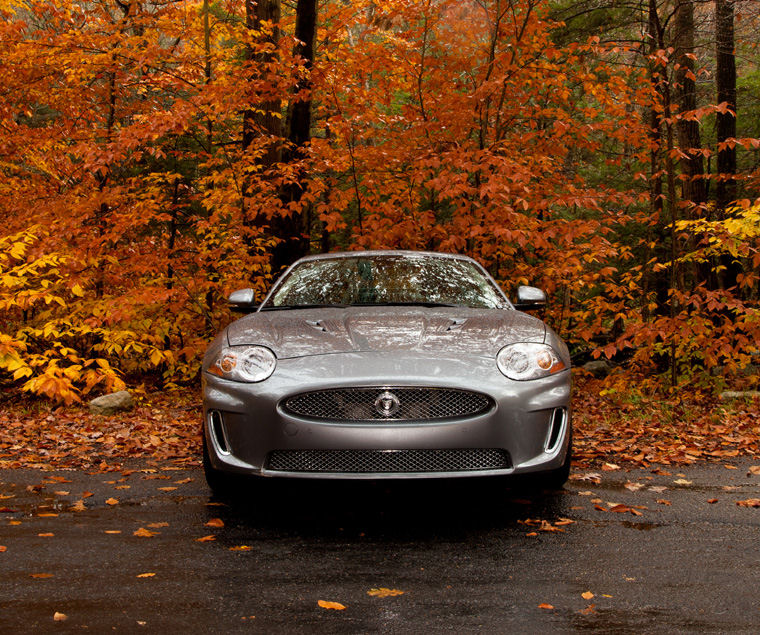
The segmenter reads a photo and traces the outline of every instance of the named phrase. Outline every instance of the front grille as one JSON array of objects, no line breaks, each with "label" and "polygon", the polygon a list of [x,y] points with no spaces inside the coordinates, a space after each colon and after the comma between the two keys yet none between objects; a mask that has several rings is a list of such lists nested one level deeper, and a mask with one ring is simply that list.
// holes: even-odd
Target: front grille
[{"label": "front grille", "polygon": [[266,468],[276,471],[316,473],[406,473],[441,472],[459,472],[507,469],[511,467],[511,461],[507,452],[500,449],[440,449],[434,450],[409,449],[405,450],[282,450],[270,452]]},{"label": "front grille", "polygon": [[281,405],[286,412],[305,418],[324,421],[427,421],[445,419],[457,419],[483,414],[492,408],[493,400],[484,394],[464,390],[444,388],[390,387],[373,387],[369,388],[345,388],[307,392],[287,398]]}]

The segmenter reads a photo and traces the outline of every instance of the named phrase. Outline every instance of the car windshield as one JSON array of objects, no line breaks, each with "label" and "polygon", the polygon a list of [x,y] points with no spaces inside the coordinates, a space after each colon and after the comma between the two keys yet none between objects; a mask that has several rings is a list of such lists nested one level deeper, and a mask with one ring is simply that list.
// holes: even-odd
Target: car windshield
[{"label": "car windshield", "polygon": [[426,255],[361,255],[324,259],[308,260],[296,265],[280,283],[263,306],[262,310],[322,306],[385,305],[458,306],[481,308],[506,308],[508,305],[493,282],[486,277],[475,264],[466,260]]}]

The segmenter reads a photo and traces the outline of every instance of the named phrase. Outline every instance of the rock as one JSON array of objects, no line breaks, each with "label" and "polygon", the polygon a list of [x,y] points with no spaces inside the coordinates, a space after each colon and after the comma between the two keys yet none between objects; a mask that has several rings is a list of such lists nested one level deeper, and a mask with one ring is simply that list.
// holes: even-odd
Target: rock
[{"label": "rock", "polygon": [[584,370],[590,373],[597,378],[603,378],[609,375],[613,368],[606,360],[592,360],[585,363],[582,367]]},{"label": "rock", "polygon": [[105,415],[115,414],[114,413],[131,409],[134,405],[134,401],[131,395],[128,391],[125,390],[105,395],[92,399],[89,403],[90,412],[94,414]]},{"label": "rock", "polygon": [[760,391],[752,390],[748,391],[725,391],[720,393],[719,397],[721,401],[724,401],[736,399],[756,399],[760,398]]}]

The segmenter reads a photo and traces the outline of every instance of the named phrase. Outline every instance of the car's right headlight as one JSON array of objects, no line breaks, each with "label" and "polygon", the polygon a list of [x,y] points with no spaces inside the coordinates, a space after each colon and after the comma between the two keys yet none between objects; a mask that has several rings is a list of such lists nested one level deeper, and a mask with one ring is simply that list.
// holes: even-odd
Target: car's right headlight
[{"label": "car's right headlight", "polygon": [[210,373],[228,380],[251,383],[260,382],[272,375],[276,366],[276,357],[270,349],[262,346],[237,346],[223,348],[211,362],[206,370]]},{"label": "car's right headlight", "polygon": [[553,348],[547,344],[531,343],[515,343],[503,347],[497,355],[496,359],[499,370],[507,377],[514,380],[530,380],[548,376],[566,368],[565,364]]}]

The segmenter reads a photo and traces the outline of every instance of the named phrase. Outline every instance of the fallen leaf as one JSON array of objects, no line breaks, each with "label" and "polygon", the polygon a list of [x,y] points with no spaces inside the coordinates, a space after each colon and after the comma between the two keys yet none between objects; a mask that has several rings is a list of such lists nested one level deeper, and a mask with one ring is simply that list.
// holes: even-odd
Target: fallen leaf
[{"label": "fallen leaf", "polygon": [[78,499],[69,509],[70,511],[79,512],[86,511],[86,507],[83,499]]},{"label": "fallen leaf", "polygon": [[118,499],[112,497],[107,499],[106,499],[105,503],[109,505],[115,505],[119,504],[119,503]]},{"label": "fallen leaf", "polygon": [[5,552],[7,551],[7,547],[5,546],[0,545],[0,553]]},{"label": "fallen leaf", "polygon": [[93,496],[94,495],[92,492],[86,491],[82,493],[82,498],[88,498]]},{"label": "fallen leaf", "polygon": [[612,471],[619,470],[620,466],[616,464],[610,463],[604,463],[601,469],[604,471]]},{"label": "fallen leaf", "polygon": [[608,510],[600,505],[596,504],[594,508],[599,511],[607,512]]},{"label": "fallen leaf", "polygon": [[641,483],[627,482],[624,484],[624,488],[630,491],[637,491],[643,488],[645,485]]},{"label": "fallen leaf", "polygon": [[589,600],[595,597],[593,592],[589,591],[587,591],[583,593],[581,595],[582,599]]},{"label": "fallen leaf", "polygon": [[756,465],[758,466],[750,466],[747,474],[748,476],[753,475],[760,475],[760,465]]},{"label": "fallen leaf", "polygon": [[136,577],[141,578],[145,578],[154,577],[156,574],[153,572],[149,572],[147,573],[142,573],[137,575]]},{"label": "fallen leaf", "polygon": [[67,620],[68,616],[66,614],[58,612],[54,612],[54,616],[53,617],[54,621],[63,621]]},{"label": "fallen leaf", "polygon": [[224,527],[224,523],[222,519],[218,518],[212,518],[207,523],[206,521],[205,526],[215,528],[220,528]]},{"label": "fallen leaf", "polygon": [[648,489],[651,491],[656,493],[660,493],[668,489],[667,488],[666,486],[659,486],[655,485],[657,486],[650,486]]},{"label": "fallen leaf", "polygon": [[670,501],[666,499],[657,499],[656,502],[658,504],[669,506],[673,505],[672,504],[671,501]]},{"label": "fallen leaf", "polygon": [[738,468],[737,466],[728,464],[724,464],[724,468],[727,469],[733,470],[737,470]]},{"label": "fallen leaf", "polygon": [[563,526],[573,524],[575,523],[575,521],[567,518],[561,518],[553,524],[556,526]]},{"label": "fallen leaf", "polygon": [[736,501],[736,504],[740,506],[747,507],[756,508],[760,507],[760,499],[756,498],[752,498],[740,501]]},{"label": "fallen leaf", "polygon": [[39,513],[38,512],[37,517],[56,517],[59,515],[56,513],[49,512],[45,512],[43,513]]},{"label": "fallen leaf", "polygon": [[157,488],[158,490],[167,492],[176,490],[178,488],[176,487],[169,486],[165,487],[161,487]]},{"label": "fallen leaf", "polygon": [[36,574],[31,574],[30,577],[38,579],[46,579],[54,577],[54,574],[48,573],[34,573]]},{"label": "fallen leaf", "polygon": [[147,525],[147,527],[154,528],[159,528],[168,527],[170,523],[166,522],[155,522]]},{"label": "fallen leaf", "polygon": [[38,533],[38,536],[41,537],[53,537],[54,535],[55,534],[51,532],[48,532],[44,533]]},{"label": "fallen leaf", "polygon": [[195,539],[195,541],[201,542],[205,542],[217,540],[215,535],[208,535],[203,537]]},{"label": "fallen leaf", "polygon": [[325,609],[340,610],[345,610],[346,606],[337,602],[333,602],[329,601],[319,600],[318,603],[319,606]]},{"label": "fallen leaf", "polygon": [[580,614],[586,615],[590,614],[595,613],[595,604],[591,604],[587,607],[579,611]]},{"label": "fallen leaf", "polygon": [[176,484],[186,484],[193,481],[194,479],[191,477],[189,477],[184,479],[175,481]]},{"label": "fallen leaf", "polygon": [[713,498],[706,501],[710,504],[712,504],[717,503],[719,499],[715,498]]},{"label": "fallen leaf", "polygon": [[122,533],[121,530],[104,530],[104,533],[109,534],[120,534]]},{"label": "fallen leaf", "polygon": [[538,536],[538,533],[536,532],[529,532],[525,534],[528,537],[533,537]]},{"label": "fallen leaf", "polygon": [[247,545],[237,545],[239,546],[234,546],[229,548],[229,550],[234,551],[248,551],[252,550],[252,547]]},{"label": "fallen leaf", "polygon": [[68,491],[58,490],[60,491],[55,491],[54,494],[58,496],[66,496],[70,494],[70,492]]},{"label": "fallen leaf", "polygon": [[679,478],[679,479],[674,480],[674,483],[678,485],[687,486],[693,484],[693,482],[689,480],[683,478]]},{"label": "fallen leaf", "polygon": [[401,590],[395,589],[391,589],[383,587],[378,588],[373,588],[368,591],[367,590],[367,594],[374,597],[379,597],[381,598],[398,596],[404,594],[405,592]]},{"label": "fallen leaf", "polygon": [[134,537],[135,536],[142,537],[151,537],[156,535],[160,532],[154,532],[147,529],[141,527],[133,532]]},{"label": "fallen leaf", "polygon": [[538,605],[538,608],[548,610],[553,610],[555,607],[553,605],[546,603],[542,603]]}]

